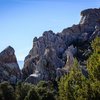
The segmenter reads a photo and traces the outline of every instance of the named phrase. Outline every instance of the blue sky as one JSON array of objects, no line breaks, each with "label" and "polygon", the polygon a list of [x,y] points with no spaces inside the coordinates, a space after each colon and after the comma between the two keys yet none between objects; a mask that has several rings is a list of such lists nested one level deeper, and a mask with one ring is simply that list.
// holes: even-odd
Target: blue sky
[{"label": "blue sky", "polygon": [[37,36],[37,37],[41,36],[43,32],[49,30],[53,30],[55,33],[60,32],[65,28],[69,26],[71,26],[78,23],[80,19],[80,12],[85,9],[90,8],[99,8],[100,6],[100,1],[98,0],[0,0],[0,52],[9,45],[11,45],[15,50],[16,55],[18,60],[24,60],[25,56],[27,55],[29,51],[32,47],[32,42],[34,37]]}]

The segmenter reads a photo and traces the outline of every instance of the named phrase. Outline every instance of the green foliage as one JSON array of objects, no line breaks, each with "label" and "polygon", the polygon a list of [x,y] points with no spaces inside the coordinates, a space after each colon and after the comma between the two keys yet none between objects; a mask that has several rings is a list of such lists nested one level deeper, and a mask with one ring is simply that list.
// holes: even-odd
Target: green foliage
[{"label": "green foliage", "polygon": [[100,81],[96,81],[92,83],[91,84],[92,91],[93,97],[92,95],[92,100],[100,100]]},{"label": "green foliage", "polygon": [[91,46],[92,44],[93,53],[89,58],[87,62],[87,68],[89,76],[89,79],[86,79],[83,75],[80,68],[79,67],[78,61],[75,58],[75,62],[74,65],[71,69],[70,73],[67,75],[61,78],[59,84],[59,100],[100,100],[100,38],[98,37],[92,42]]},{"label": "green foliage", "polygon": [[13,87],[7,82],[3,82],[1,83],[0,84],[0,100],[15,100],[15,95]]},{"label": "green foliage", "polygon": [[47,92],[44,93],[44,95],[41,100],[55,100],[55,98],[52,92],[47,91]]},{"label": "green foliage", "polygon": [[92,44],[93,53],[90,57],[87,62],[87,68],[89,73],[89,77],[91,90],[93,95],[91,96],[91,100],[100,100],[100,37],[96,37],[92,43],[91,46]]},{"label": "green foliage", "polygon": [[92,45],[93,53],[90,57],[87,62],[87,68],[89,72],[90,78],[92,80],[99,80],[100,82],[100,37],[98,37],[95,39],[94,40],[91,45]]},{"label": "green foliage", "polygon": [[26,83],[18,83],[16,87],[16,100],[24,100],[26,96],[30,90],[33,86],[32,84]]},{"label": "green foliage", "polygon": [[100,82],[100,54],[94,53],[93,53],[90,58],[89,58],[87,63],[87,67],[89,74],[91,80],[99,80]]},{"label": "green foliage", "polygon": [[66,90],[65,87],[65,83],[67,80],[68,76],[67,75],[65,76],[60,79],[59,85],[58,89],[59,87],[59,100],[67,100]]},{"label": "green foliage", "polygon": [[40,96],[41,100],[55,100],[55,95],[52,93],[54,93],[53,89],[54,91],[53,86],[54,85],[50,82],[40,81],[37,86],[37,90]]},{"label": "green foliage", "polygon": [[81,100],[79,99],[84,100],[83,98],[86,98],[87,93],[86,88],[86,84],[85,86],[86,82],[86,79],[83,75],[80,68],[79,67],[79,66],[78,62],[75,58],[74,65],[71,69],[70,73],[66,76],[62,77],[59,84],[59,100]]},{"label": "green foliage", "polygon": [[37,87],[47,87],[48,85],[48,83],[44,81],[40,81],[37,85]]},{"label": "green foliage", "polygon": [[88,75],[89,77],[87,78],[83,75],[79,64],[76,58],[74,61],[74,65],[70,68],[70,72],[66,75],[62,77],[61,78],[59,82],[59,89],[58,93],[59,95],[57,97],[57,92],[54,88],[54,83],[49,81],[50,82],[43,81],[41,81],[36,85],[31,84],[27,83],[23,83],[19,82],[15,87],[14,89],[8,82],[4,82],[0,83],[0,100],[100,100],[100,39],[98,36],[91,44],[93,52],[92,54],[87,61],[87,65]]},{"label": "green foliage", "polygon": [[41,81],[37,84],[37,88],[43,87],[44,88],[49,91],[53,91],[54,87],[53,89],[53,83],[49,81],[45,82],[47,81]]},{"label": "green foliage", "polygon": [[52,83],[43,81],[40,81],[37,85],[33,85],[28,83],[18,83],[16,87],[16,100],[55,100],[55,97],[53,93],[54,93],[53,88],[53,87]]},{"label": "green foliage", "polygon": [[92,42],[92,44],[91,45],[94,53],[100,53],[100,37],[96,37]]},{"label": "green foliage", "polygon": [[40,100],[40,99],[39,95],[34,87],[32,88],[31,88],[24,100]]}]

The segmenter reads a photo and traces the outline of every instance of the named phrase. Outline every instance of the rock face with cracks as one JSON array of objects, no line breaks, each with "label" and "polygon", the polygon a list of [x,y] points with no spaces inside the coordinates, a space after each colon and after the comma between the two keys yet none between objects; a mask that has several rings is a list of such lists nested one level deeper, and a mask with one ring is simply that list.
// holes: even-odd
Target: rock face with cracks
[{"label": "rock face with cracks", "polygon": [[7,47],[7,48],[0,53],[0,82],[4,81],[8,81],[12,83],[13,84],[15,84],[20,78],[21,80],[21,74],[17,61],[15,54],[15,53],[14,49],[10,46]]},{"label": "rock face with cracks", "polygon": [[[81,12],[81,16],[82,16],[80,21],[79,24],[75,25],[74,25],[71,27],[66,28],[61,32],[56,34],[52,31],[45,31],[42,36],[38,38],[36,36],[33,40],[33,46],[29,53],[26,57],[24,62],[24,66],[22,70],[23,74],[23,78],[26,79],[25,81],[33,83],[35,83],[40,80],[53,80],[58,77],[58,78],[65,73],[65,75],[68,71],[68,70],[73,64],[74,57],[76,56],[79,51],[78,48],[78,46],[83,46],[83,47],[87,46],[86,43],[87,43],[94,39],[98,34],[99,37],[100,33],[100,9],[87,9]],[[66,68],[63,67],[66,65]]]}]

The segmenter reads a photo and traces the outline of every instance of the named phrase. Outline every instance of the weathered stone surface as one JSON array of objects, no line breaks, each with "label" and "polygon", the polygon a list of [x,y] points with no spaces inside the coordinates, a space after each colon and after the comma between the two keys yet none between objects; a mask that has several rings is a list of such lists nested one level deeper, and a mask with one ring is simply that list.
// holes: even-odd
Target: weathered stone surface
[{"label": "weathered stone surface", "polygon": [[10,81],[12,83],[16,83],[18,79],[19,80],[21,78],[21,74],[17,61],[16,57],[14,53],[15,53],[14,49],[10,46],[8,46],[5,50],[0,53],[0,82],[3,81]]},{"label": "weathered stone surface", "polygon": [[82,16],[80,23],[79,23],[81,27],[81,30],[82,32],[93,33],[93,32],[95,29],[95,27],[97,24],[98,19],[100,19],[100,9],[95,9],[97,8],[93,9],[87,9],[81,12],[81,16]]},{"label": "weathered stone surface", "polygon": [[73,66],[74,62],[74,56],[77,52],[77,48],[75,46],[75,49],[73,45],[71,45],[71,47],[70,45],[66,51],[65,51],[64,55],[68,56],[67,57],[67,59],[64,69],[67,70],[67,73],[69,69]]},{"label": "weathered stone surface", "polygon": [[35,62],[33,57],[31,57],[27,60],[25,60],[24,65],[24,69],[23,67],[22,71],[24,75],[23,78],[25,79],[26,78],[31,74],[35,72],[36,68]]},{"label": "weathered stone surface", "polygon": [[91,36],[89,40],[92,41],[96,36],[100,36],[100,18],[97,22],[97,25],[95,26],[95,30]]},{"label": "weathered stone surface", "polygon": [[46,48],[51,46],[52,47],[56,50],[57,54],[61,54],[64,50],[66,47],[65,43],[64,42],[61,38],[62,37],[57,36],[56,34],[51,31],[46,31],[44,32],[42,37],[38,38],[38,41],[33,42],[33,47],[29,54],[33,56],[37,56],[38,54],[39,57],[44,54]]},{"label": "weathered stone surface", "polygon": [[[80,53],[77,57],[80,57],[80,54],[83,55],[86,50],[83,48],[84,49],[82,52],[82,47],[86,47],[86,49],[90,41],[98,35],[100,35],[100,23],[98,24],[99,19],[100,21],[100,9],[87,9],[81,12],[81,14],[82,18],[78,25],[74,25],[71,27],[66,28],[61,32],[56,34],[52,31],[45,31],[42,36],[38,38],[36,36],[33,40],[33,46],[29,53],[29,54],[25,59],[25,61],[23,71],[23,76],[27,75],[28,76],[27,81],[30,80],[34,83],[35,81],[36,83],[38,79],[41,80],[52,80],[58,77],[58,78],[68,72],[68,71],[73,64],[74,58],[74,57],[77,53],[77,49],[75,46],[80,46],[79,50],[78,51]],[[84,43],[88,43],[87,45]],[[67,63],[66,61],[67,59]],[[38,71],[38,75],[37,73]],[[35,75],[37,76],[34,76]]]},{"label": "weathered stone surface", "polygon": [[30,75],[30,76],[26,78],[25,82],[32,83],[33,84],[37,84],[41,79],[42,81],[40,74],[36,72],[35,73]]},{"label": "weathered stone surface", "polygon": [[67,74],[68,74],[68,70],[67,70],[63,68],[57,68],[56,71],[56,80],[58,80],[63,76]]},{"label": "weathered stone surface", "polygon": [[78,38],[78,44],[82,45],[84,42],[85,44],[86,40],[87,42],[90,37],[90,34],[88,33],[85,33],[81,34]]},{"label": "weathered stone surface", "polygon": [[[44,32],[42,37],[38,38],[38,41],[33,42],[33,47],[29,53],[29,55],[25,58],[25,62],[24,67],[22,71],[24,70],[24,71],[23,75],[26,76],[25,73],[28,73],[28,75],[33,74],[28,71],[30,69],[32,73],[33,70],[31,68],[35,69],[34,68],[34,67],[33,63],[38,66],[40,66],[42,62],[45,57],[47,61],[48,59],[49,61],[47,62],[53,63],[54,68],[55,67],[60,67],[58,66],[62,67],[62,62],[59,57],[61,56],[64,51],[64,50],[66,47],[65,43],[64,42],[61,38],[62,37],[60,37],[51,31],[48,31]],[[33,60],[35,61],[34,62],[30,61],[31,57],[33,58],[37,58]],[[31,66],[26,62],[30,62],[32,66],[33,67],[29,68]],[[52,48],[52,50],[50,49],[48,48]],[[40,65],[39,64],[40,62]]]},{"label": "weathered stone surface", "polygon": [[56,68],[60,68],[64,65],[63,64],[62,60],[58,58],[56,53],[55,49],[54,49],[50,47],[51,48],[48,48],[46,49],[44,54],[40,59],[37,65],[37,69],[41,75],[41,79],[48,80],[48,79],[51,80],[55,77],[55,74]]},{"label": "weathered stone surface", "polygon": [[79,25],[72,25],[74,26],[64,29],[61,33],[63,40],[65,43],[67,47],[77,40],[80,34],[81,34],[80,27]]},{"label": "weathered stone surface", "polygon": [[11,46],[8,46],[5,50],[0,53],[0,61],[3,63],[10,63],[15,62],[16,63],[17,62],[16,58],[14,54],[15,51],[14,50]]}]

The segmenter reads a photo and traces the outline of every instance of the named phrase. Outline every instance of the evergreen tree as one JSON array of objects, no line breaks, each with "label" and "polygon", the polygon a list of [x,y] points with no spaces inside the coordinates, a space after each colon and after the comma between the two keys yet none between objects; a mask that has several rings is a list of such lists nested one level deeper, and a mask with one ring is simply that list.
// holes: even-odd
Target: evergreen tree
[{"label": "evergreen tree", "polygon": [[54,85],[50,82],[40,81],[37,85],[37,92],[39,93],[41,100],[55,100],[55,96],[53,86]]},{"label": "evergreen tree", "polygon": [[28,93],[24,100],[40,100],[40,99],[39,95],[34,87],[32,87]]},{"label": "evergreen tree", "polygon": [[58,86],[59,90],[59,98],[58,96],[59,100],[68,100],[67,97],[66,93],[67,93],[66,89],[65,88],[65,82],[66,82],[68,77],[67,76],[66,74],[63,78],[62,76],[59,83],[59,88]]},{"label": "evergreen tree", "polygon": [[67,75],[66,75],[60,79],[59,86],[59,100],[100,100],[100,37],[98,37],[95,39],[94,40],[91,45],[93,50],[93,53],[89,58],[87,62],[87,66],[88,74],[89,78],[87,80],[85,77],[82,73],[77,61],[76,59],[74,65],[72,68],[69,74]]},{"label": "evergreen tree", "polygon": [[75,58],[74,65],[71,70],[69,74],[68,75],[63,77],[64,78],[61,78],[59,85],[59,100],[84,100],[84,98],[87,98],[87,89],[85,88],[87,88],[86,84],[86,80],[87,80],[83,75],[80,68],[77,60]]},{"label": "evergreen tree", "polygon": [[7,82],[3,82],[1,83],[0,84],[0,100],[15,100],[15,95],[13,87]]},{"label": "evergreen tree", "polygon": [[29,90],[33,87],[33,85],[28,83],[21,83],[21,82],[17,84],[16,89],[16,100],[24,100],[27,95]]},{"label": "evergreen tree", "polygon": [[92,44],[93,53],[90,57],[87,62],[87,67],[90,77],[91,80],[99,80],[100,82],[100,37],[96,37],[92,43],[91,46]]},{"label": "evergreen tree", "polygon": [[100,100],[100,37],[96,37],[92,43],[91,46],[92,44],[93,53],[90,57],[87,62],[87,67],[89,74],[90,87],[92,92],[91,97],[90,95],[91,99],[92,100]]},{"label": "evergreen tree", "polygon": [[93,53],[100,53],[100,37],[96,37],[92,42],[91,44],[93,51]]}]

